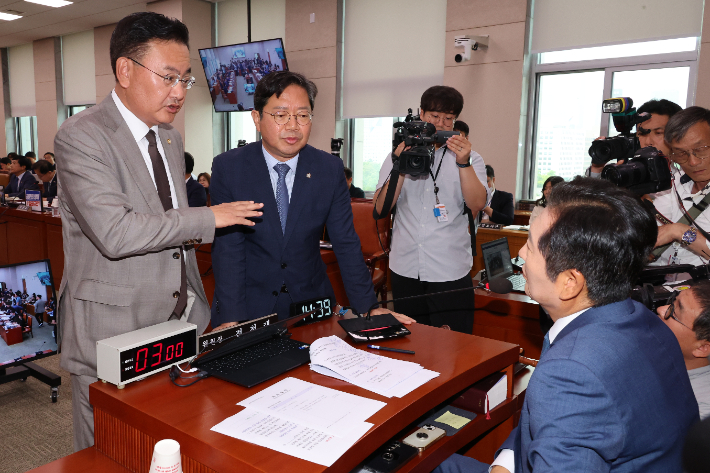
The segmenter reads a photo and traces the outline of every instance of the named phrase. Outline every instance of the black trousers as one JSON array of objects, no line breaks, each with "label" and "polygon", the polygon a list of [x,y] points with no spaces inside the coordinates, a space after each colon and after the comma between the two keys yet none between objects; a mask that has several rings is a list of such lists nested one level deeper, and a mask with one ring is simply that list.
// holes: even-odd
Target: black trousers
[{"label": "black trousers", "polygon": [[36,321],[37,319],[38,324],[43,323],[43,318],[44,312],[40,313],[36,313],[35,315]]},{"label": "black trousers", "polygon": [[[464,333],[471,334],[473,329],[474,309],[474,291],[470,290],[394,302],[394,311],[412,317],[419,323],[439,327],[446,324],[453,330]],[[473,287],[472,279],[468,274],[459,280],[444,282],[428,282],[402,276],[392,272],[391,277],[392,294],[394,299],[405,297]]]}]

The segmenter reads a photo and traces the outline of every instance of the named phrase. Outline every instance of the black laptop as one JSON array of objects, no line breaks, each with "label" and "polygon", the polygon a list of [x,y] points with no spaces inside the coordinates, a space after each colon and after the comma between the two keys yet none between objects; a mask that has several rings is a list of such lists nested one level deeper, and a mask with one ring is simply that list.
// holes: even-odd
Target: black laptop
[{"label": "black laptop", "polygon": [[503,277],[511,281],[514,291],[524,292],[526,280],[522,274],[514,272],[509,249],[508,241],[505,237],[490,242],[482,243],[481,248],[485,266],[486,274],[488,281],[494,278]]},{"label": "black laptop", "polygon": [[280,375],[310,361],[309,344],[290,339],[288,328],[303,316],[289,318],[284,321],[248,332],[197,359],[192,365],[198,367],[210,375],[248,388]]}]

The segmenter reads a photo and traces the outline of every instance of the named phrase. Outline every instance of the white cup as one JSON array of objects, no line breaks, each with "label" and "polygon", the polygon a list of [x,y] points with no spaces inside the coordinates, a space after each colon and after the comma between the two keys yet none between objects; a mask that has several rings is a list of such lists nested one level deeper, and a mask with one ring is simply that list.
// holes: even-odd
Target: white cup
[{"label": "white cup", "polygon": [[156,443],[150,467],[150,473],[182,473],[180,450],[180,445],[177,441],[170,439],[165,439]]}]

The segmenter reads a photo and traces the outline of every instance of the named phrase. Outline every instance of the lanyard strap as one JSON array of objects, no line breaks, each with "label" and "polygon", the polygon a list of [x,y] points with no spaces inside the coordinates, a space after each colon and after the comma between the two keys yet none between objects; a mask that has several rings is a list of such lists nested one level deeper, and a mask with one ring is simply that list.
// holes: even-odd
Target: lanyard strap
[{"label": "lanyard strap", "polygon": [[[679,194],[675,191],[679,206],[685,211],[677,223],[682,223],[688,225],[696,223],[694,221],[710,204],[710,194],[706,194],[702,200],[696,204],[694,202],[689,210],[686,211],[681,198]],[[652,253],[654,261],[673,243],[669,243],[655,249]],[[656,217],[662,223],[667,224],[671,222],[654,208]],[[699,232],[705,236],[705,231],[696,225]]]},{"label": "lanyard strap", "polygon": [[[432,178],[434,186],[434,190],[436,202],[438,206],[440,203],[438,197],[438,191],[439,189],[436,183],[436,179],[438,176],[446,153],[448,149],[446,145],[442,147],[443,151],[437,170],[436,174],[433,174],[431,168],[430,168],[429,172]],[[434,155],[435,158],[435,152]]]}]

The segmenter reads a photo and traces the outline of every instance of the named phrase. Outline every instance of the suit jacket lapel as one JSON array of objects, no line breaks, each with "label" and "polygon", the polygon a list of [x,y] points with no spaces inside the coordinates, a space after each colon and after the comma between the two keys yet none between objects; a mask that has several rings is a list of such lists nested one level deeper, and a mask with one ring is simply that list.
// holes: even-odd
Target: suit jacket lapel
[{"label": "suit jacket lapel", "polygon": [[283,240],[283,233],[281,227],[279,215],[272,186],[268,168],[263,154],[261,142],[260,140],[255,147],[253,152],[245,155],[244,159],[248,159],[247,164],[247,176],[253,176],[251,189],[253,196],[248,199],[265,204],[263,210],[263,223],[269,226],[269,231],[277,236],[277,241],[281,244]]},{"label": "suit jacket lapel", "polygon": [[303,208],[310,200],[311,189],[310,182],[310,177],[313,171],[313,160],[307,146],[300,151],[297,168],[290,200],[284,240],[284,248],[287,243],[297,223],[300,214]]},{"label": "suit jacket lapel", "polygon": [[140,150],[134,137],[120,113],[114,102],[111,93],[101,104],[103,117],[105,126],[114,131],[117,139],[112,143],[120,143],[116,146],[122,148],[120,154],[127,166],[140,191],[148,205],[154,213],[163,213],[164,211],[155,186],[151,178]]}]

